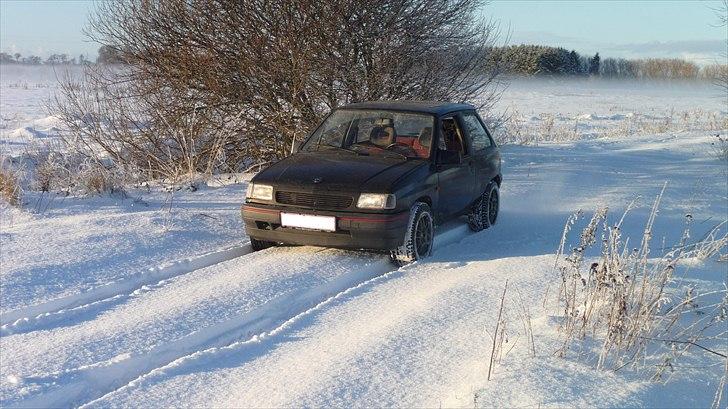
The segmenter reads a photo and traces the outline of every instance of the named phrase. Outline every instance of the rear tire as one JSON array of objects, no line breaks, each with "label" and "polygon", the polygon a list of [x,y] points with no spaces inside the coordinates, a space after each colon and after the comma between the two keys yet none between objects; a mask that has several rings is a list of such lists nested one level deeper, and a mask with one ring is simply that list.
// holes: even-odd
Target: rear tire
[{"label": "rear tire", "polygon": [[275,246],[274,242],[259,240],[255,239],[251,237],[250,240],[251,247],[254,252],[257,251],[263,250],[267,248]]},{"label": "rear tire", "polygon": [[468,222],[469,226],[472,230],[477,232],[488,228],[495,224],[497,220],[499,212],[499,192],[498,185],[494,182],[492,182],[487,186],[485,191],[471,209],[468,215]]},{"label": "rear tire", "polygon": [[410,216],[408,226],[405,235],[403,245],[390,252],[390,258],[395,265],[402,266],[411,262],[425,258],[431,255],[434,238],[434,223],[432,213],[430,207],[425,203],[418,202],[414,204],[410,211]]}]

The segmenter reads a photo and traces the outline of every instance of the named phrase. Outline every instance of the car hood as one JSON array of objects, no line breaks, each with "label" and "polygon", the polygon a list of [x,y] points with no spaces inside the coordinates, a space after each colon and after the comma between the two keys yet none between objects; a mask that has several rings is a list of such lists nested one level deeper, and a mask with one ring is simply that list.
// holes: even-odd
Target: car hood
[{"label": "car hood", "polygon": [[293,187],[345,191],[386,191],[401,177],[428,162],[421,160],[404,160],[397,158],[357,155],[344,152],[308,153],[301,152],[288,157],[274,164],[257,175],[253,181],[257,183],[266,183],[278,186],[289,186]]}]

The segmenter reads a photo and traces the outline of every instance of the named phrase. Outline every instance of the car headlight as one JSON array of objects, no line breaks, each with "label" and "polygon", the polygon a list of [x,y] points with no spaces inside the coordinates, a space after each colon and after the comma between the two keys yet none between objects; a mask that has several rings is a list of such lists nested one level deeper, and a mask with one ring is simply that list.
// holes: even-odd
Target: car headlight
[{"label": "car headlight", "polygon": [[269,185],[264,185],[252,183],[249,183],[247,188],[246,197],[251,199],[264,200],[269,201],[273,199],[273,187]]},{"label": "car headlight", "polygon": [[366,193],[362,193],[359,197],[357,204],[357,208],[372,209],[394,209],[396,205],[396,196],[393,194],[384,194]]}]

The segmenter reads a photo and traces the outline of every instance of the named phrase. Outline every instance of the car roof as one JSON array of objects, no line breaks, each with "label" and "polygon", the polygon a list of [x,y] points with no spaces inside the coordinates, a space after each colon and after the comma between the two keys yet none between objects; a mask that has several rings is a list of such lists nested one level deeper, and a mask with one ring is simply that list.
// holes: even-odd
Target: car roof
[{"label": "car roof", "polygon": [[475,110],[474,106],[470,104],[435,101],[404,101],[372,101],[355,103],[340,107],[340,109],[373,109],[382,110],[405,111],[420,112],[441,115],[455,111],[466,110]]}]

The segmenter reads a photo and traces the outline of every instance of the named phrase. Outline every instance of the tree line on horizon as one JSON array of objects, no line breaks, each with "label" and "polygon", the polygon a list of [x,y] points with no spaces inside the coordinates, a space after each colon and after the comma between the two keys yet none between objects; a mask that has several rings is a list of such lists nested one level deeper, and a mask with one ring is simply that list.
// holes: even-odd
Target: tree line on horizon
[{"label": "tree line on horizon", "polygon": [[492,47],[489,54],[490,64],[501,66],[506,74],[520,76],[594,76],[606,78],[641,79],[696,79],[701,78],[712,79],[718,73],[727,68],[725,64],[714,64],[701,67],[694,63],[680,58],[644,58],[636,59],[614,58],[602,58],[598,52],[592,56],[584,56],[574,50],[570,51],[564,48],[539,45],[524,45]]},{"label": "tree line on horizon", "polygon": [[34,55],[24,56],[19,53],[9,54],[11,53],[0,52],[0,64],[6,64],[11,65],[15,64],[22,65],[76,65],[99,64],[119,64],[123,63],[119,53],[111,47],[104,45],[99,48],[96,59],[90,59],[88,55],[81,54],[77,57],[72,57],[68,54],[64,53],[53,53],[45,59],[39,56]]},{"label": "tree line on horizon", "polygon": [[[712,79],[728,68],[726,64],[712,64],[701,67],[694,63],[680,58],[644,58],[636,59],[614,58],[602,58],[598,52],[592,56],[585,56],[574,50],[570,51],[561,47],[522,44],[507,46],[492,46],[487,56],[489,66],[499,66],[504,74],[516,76],[587,76],[622,79]],[[33,55],[25,57],[18,53],[12,54],[0,53],[0,64],[52,65],[124,64],[123,53],[107,45],[99,48],[95,61],[82,54],[77,58],[64,54],[53,54],[45,59]]]}]

